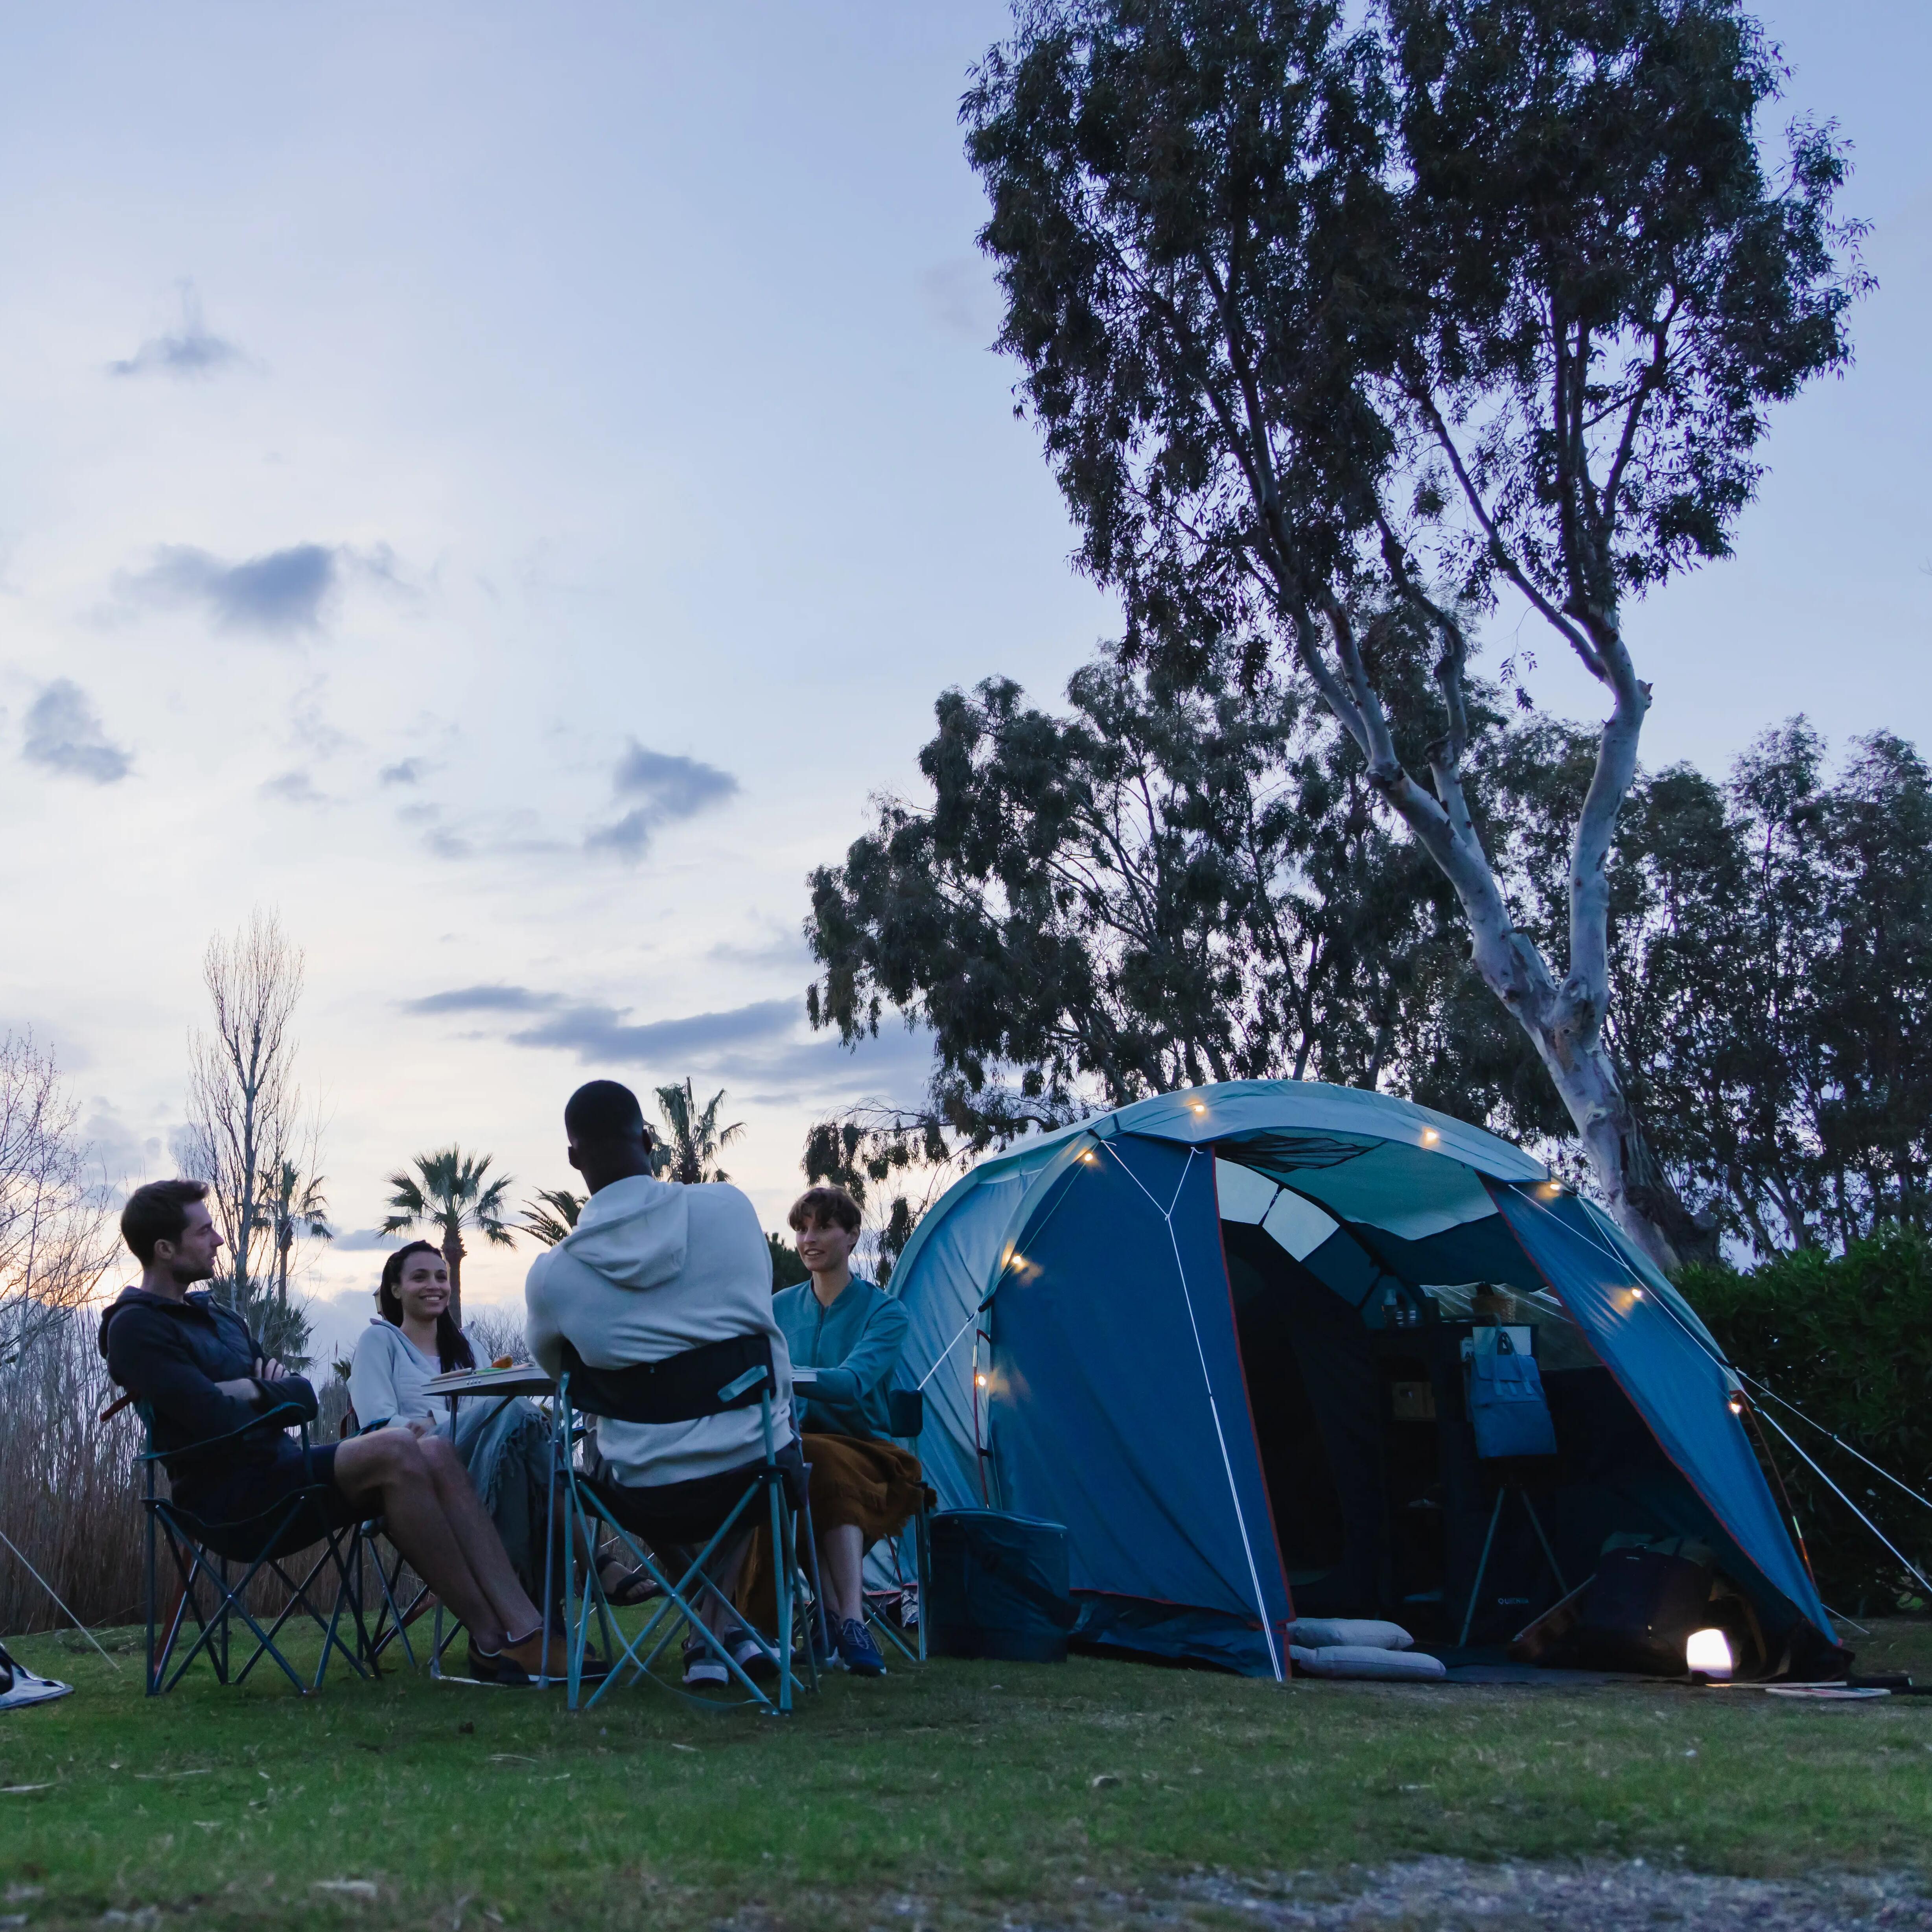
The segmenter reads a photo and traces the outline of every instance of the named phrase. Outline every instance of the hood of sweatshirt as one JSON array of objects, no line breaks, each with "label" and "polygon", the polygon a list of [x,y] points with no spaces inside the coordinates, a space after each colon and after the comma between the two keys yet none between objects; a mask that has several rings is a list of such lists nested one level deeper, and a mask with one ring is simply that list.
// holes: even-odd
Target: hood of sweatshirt
[{"label": "hood of sweatshirt", "polygon": [[614,1183],[591,1197],[582,1212],[578,1226],[558,1246],[574,1262],[593,1270],[616,1287],[638,1291],[657,1287],[676,1277],[684,1269],[688,1243],[688,1204],[684,1187],[641,1175]]}]

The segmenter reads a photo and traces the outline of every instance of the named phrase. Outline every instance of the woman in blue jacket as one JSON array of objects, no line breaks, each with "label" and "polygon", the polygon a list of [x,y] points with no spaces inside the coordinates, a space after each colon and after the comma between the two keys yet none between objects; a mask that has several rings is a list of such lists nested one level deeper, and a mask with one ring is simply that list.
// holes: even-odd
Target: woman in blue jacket
[{"label": "woman in blue jacket", "polygon": [[916,1458],[888,1441],[888,1396],[908,1330],[908,1317],[898,1302],[852,1272],[849,1262],[861,1228],[861,1212],[851,1196],[839,1187],[814,1186],[795,1202],[788,1218],[810,1279],[776,1294],[772,1310],[784,1335],[794,1372],[812,1370],[812,1386],[794,1386],[794,1418],[812,1472],[810,1501],[829,1620],[841,1660],[855,1674],[884,1675],[884,1660],[866,1628],[862,1583],[863,1552],[876,1540],[898,1534],[918,1508],[921,1474]]}]

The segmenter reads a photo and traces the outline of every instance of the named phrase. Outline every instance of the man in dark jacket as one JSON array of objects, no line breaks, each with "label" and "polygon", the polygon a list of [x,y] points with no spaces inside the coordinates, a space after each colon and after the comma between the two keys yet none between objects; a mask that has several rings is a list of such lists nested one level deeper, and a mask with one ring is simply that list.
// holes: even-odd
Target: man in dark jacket
[{"label": "man in dark jacket", "polygon": [[[542,1617],[525,1594],[462,1466],[446,1442],[412,1426],[307,1449],[285,1432],[316,1417],[317,1399],[308,1382],[260,1353],[239,1317],[192,1286],[212,1278],[222,1238],[209,1215],[204,1183],[178,1180],[148,1184],[130,1196],[122,1218],[122,1235],[145,1270],[140,1286],[126,1289],[103,1315],[100,1345],[112,1378],[145,1407],[178,1504],[244,1559],[250,1533],[265,1543],[285,1504],[304,1490],[320,1486],[284,1547],[317,1541],[329,1529],[380,1514],[389,1538],[470,1634],[470,1675],[492,1682],[527,1683],[543,1666]],[[565,1666],[561,1637],[552,1637],[549,1675],[560,1678]]]}]

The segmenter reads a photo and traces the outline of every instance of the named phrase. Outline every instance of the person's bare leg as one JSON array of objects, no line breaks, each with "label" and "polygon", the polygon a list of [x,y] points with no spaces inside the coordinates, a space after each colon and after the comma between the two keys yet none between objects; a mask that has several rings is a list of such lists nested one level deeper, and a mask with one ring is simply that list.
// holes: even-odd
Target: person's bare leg
[{"label": "person's bare leg", "polygon": [[706,1590],[700,1615],[706,1628],[729,1647],[740,1630],[741,1621],[730,1604],[749,1545],[749,1536],[740,1534],[713,1558],[709,1569],[717,1587]]},{"label": "person's bare leg", "polygon": [[862,1573],[864,1549],[862,1532],[857,1525],[839,1525],[819,1532],[818,1540],[821,1580],[836,1635],[837,1628],[847,1620],[864,1622]]},{"label": "person's bare leg", "polygon": [[427,1436],[419,1440],[423,1462],[449,1527],[494,1613],[514,1641],[523,1639],[542,1629],[543,1615],[530,1600],[460,1458],[446,1439]]},{"label": "person's bare leg", "polygon": [[334,1464],[334,1484],[347,1496],[358,1499],[373,1495],[379,1498],[387,1535],[443,1604],[468,1628],[473,1641],[482,1649],[496,1650],[508,1640],[508,1628],[472,1568],[468,1556],[453,1532],[416,1438],[404,1430],[386,1430],[344,1442],[337,1450]]}]

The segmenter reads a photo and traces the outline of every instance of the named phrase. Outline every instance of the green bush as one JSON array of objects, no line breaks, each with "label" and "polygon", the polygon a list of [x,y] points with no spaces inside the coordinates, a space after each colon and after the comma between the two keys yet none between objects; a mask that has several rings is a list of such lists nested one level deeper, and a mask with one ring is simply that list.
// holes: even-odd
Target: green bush
[{"label": "green bush", "polygon": [[[1837,1258],[1816,1250],[1785,1255],[1747,1273],[1702,1264],[1685,1270],[1678,1282],[1736,1365],[1922,1494],[1932,1494],[1932,1240],[1917,1229],[1892,1224]],[[1923,1590],[1768,1426],[1762,1431],[1796,1509],[1826,1602],[1851,1614],[1922,1606]],[[1773,1402],[1756,1397],[1762,1414],[1775,1418],[1922,1571],[1932,1576],[1932,1513]]]}]

